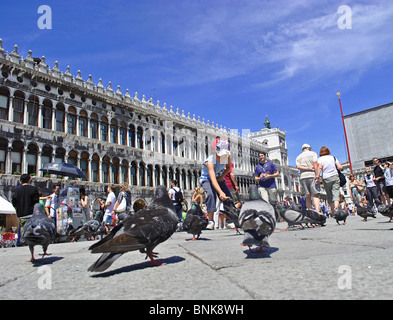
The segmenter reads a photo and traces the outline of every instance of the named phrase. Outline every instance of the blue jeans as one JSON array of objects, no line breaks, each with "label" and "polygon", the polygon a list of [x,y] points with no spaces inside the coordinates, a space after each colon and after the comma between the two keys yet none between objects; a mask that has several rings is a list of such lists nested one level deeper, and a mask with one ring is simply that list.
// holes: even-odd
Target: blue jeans
[{"label": "blue jeans", "polygon": [[[207,212],[209,213],[215,211],[216,211],[216,203],[217,193],[215,189],[214,189],[210,180],[206,180],[202,182],[202,186],[206,193],[206,200]],[[232,196],[225,182],[226,181],[218,181],[218,183],[221,189],[228,197],[232,198]]]}]

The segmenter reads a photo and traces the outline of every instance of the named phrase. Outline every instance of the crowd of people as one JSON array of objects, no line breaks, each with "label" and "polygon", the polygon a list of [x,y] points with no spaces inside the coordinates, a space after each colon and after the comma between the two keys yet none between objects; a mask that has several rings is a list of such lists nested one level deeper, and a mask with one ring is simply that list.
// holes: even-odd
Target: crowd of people
[{"label": "crowd of people", "polygon": [[[208,229],[226,229],[227,216],[223,213],[223,203],[232,197],[235,206],[240,210],[242,203],[239,194],[239,190],[231,161],[230,144],[225,138],[217,138],[212,145],[212,154],[203,162],[200,180],[200,187],[195,189],[190,202],[198,202],[208,218],[209,222]],[[302,190],[304,194],[300,201],[301,209],[312,209],[322,214],[331,215],[340,207],[340,187],[343,183],[340,179],[340,171],[344,169],[337,158],[332,155],[327,147],[322,147],[319,152],[319,156],[314,152],[309,144],[303,144],[301,153],[296,160],[296,167],[300,172],[300,181]],[[347,206],[349,210],[355,212],[356,205],[373,207],[382,203],[389,204],[393,198],[393,164],[389,162],[380,163],[379,159],[373,158],[375,169],[366,168],[363,181],[358,181],[352,174],[348,181],[352,200],[355,206]],[[21,184],[16,188],[12,198],[12,202],[16,210],[20,223],[18,233],[20,239],[20,230],[23,225],[32,214],[34,203],[41,202],[49,218],[56,222],[56,211],[59,206],[59,185],[55,185],[52,193],[47,196],[40,195],[38,189],[30,184],[31,177],[24,173],[20,179]],[[132,214],[146,206],[145,202],[139,199],[132,205],[131,193],[127,183],[122,183],[117,197],[115,193],[115,185],[108,185],[105,201],[98,199],[103,215],[104,224],[108,226],[115,225],[119,214],[124,212]],[[267,158],[266,152],[259,152],[259,163],[255,169],[254,175],[260,196],[266,201],[271,203],[278,202],[276,179],[280,174],[274,163]],[[183,220],[186,213],[182,204],[185,200],[185,193],[178,185],[177,180],[171,180],[168,196],[173,202],[179,221]],[[92,219],[91,204],[84,188],[80,188],[80,200],[85,220]],[[327,204],[319,198],[322,182],[326,192]],[[283,203],[289,207],[298,207],[292,200],[286,198]]]}]

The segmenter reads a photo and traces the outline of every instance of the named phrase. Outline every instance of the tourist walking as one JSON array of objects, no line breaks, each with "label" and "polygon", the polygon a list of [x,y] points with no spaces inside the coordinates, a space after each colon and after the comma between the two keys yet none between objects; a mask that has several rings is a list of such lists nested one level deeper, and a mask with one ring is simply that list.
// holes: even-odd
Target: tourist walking
[{"label": "tourist walking", "polygon": [[129,214],[131,211],[132,200],[131,199],[131,193],[129,189],[128,183],[124,182],[125,183],[122,183],[120,187],[120,191],[112,211],[111,213],[113,217],[117,214],[124,213]]},{"label": "tourist walking", "polygon": [[182,203],[185,199],[184,194],[182,190],[178,185],[178,184],[177,180],[171,180],[170,184],[171,188],[169,190],[169,196],[175,208],[176,213],[178,217],[179,221],[182,221]]},{"label": "tourist walking", "polygon": [[356,180],[353,174],[352,174],[350,175],[349,176],[349,185],[351,192],[351,198],[353,203],[362,206],[362,195],[364,191],[364,188],[359,180]]},{"label": "tourist walking", "polygon": [[386,185],[387,191],[388,194],[390,199],[393,203],[393,165],[392,163],[387,161],[384,166],[384,172]]},{"label": "tourist walking", "polygon": [[312,199],[317,212],[319,209],[319,198],[320,186],[315,181],[315,171],[317,170],[318,162],[318,158],[317,154],[313,151],[311,151],[311,146],[308,144],[303,144],[302,149],[302,153],[297,157],[296,162],[296,168],[300,170],[300,182],[303,191],[306,197],[306,205],[307,209],[312,209]]},{"label": "tourist walking", "polygon": [[20,178],[21,185],[19,185],[12,196],[12,205],[15,207],[17,216],[19,219],[18,233],[18,237],[16,245],[18,246],[20,245],[21,233],[23,226],[26,222],[33,214],[34,205],[39,202],[39,193],[38,189],[34,186],[30,185],[31,177],[27,174],[22,174]]},{"label": "tourist walking", "polygon": [[374,206],[374,202],[376,206],[380,205],[381,203],[380,199],[378,198],[377,187],[375,183],[375,178],[373,174],[371,172],[370,168],[367,167],[365,171],[364,180],[364,182],[366,186],[367,195],[367,199],[370,208]]},{"label": "tourist walking", "polygon": [[320,175],[321,175],[327,196],[327,201],[331,211],[331,214],[333,214],[335,210],[339,209],[340,197],[340,182],[337,170],[343,170],[342,166],[338,160],[330,154],[330,150],[326,147],[322,147],[319,154],[317,170],[315,174],[315,182],[316,184],[320,182]]},{"label": "tourist walking", "polygon": [[263,199],[268,202],[277,202],[277,188],[275,180],[276,177],[279,177],[279,171],[272,161],[267,160],[267,156],[266,152],[259,152],[259,159],[260,163],[256,167],[254,175],[255,180],[258,184],[258,190],[262,198]]},{"label": "tourist walking", "polygon": [[100,203],[101,209],[105,211],[104,214],[104,219],[105,225],[112,225],[113,223],[113,219],[112,214],[116,201],[116,195],[115,197],[114,191],[115,185],[111,184],[107,186],[107,191],[108,195],[104,204],[101,199],[97,199]]},{"label": "tourist walking", "polygon": [[385,181],[384,168],[381,164],[379,159],[375,157],[373,159],[374,166],[375,164],[374,171],[374,181],[376,185],[378,194],[381,197],[382,203],[387,204],[390,202],[389,197],[387,190]]}]

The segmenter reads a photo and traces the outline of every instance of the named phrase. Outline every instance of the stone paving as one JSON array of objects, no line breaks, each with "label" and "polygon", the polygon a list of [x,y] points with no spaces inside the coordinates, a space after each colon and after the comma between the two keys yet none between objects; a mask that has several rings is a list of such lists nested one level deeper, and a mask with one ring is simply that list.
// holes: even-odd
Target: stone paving
[{"label": "stone paving", "polygon": [[[149,267],[149,261],[139,252],[127,253],[120,258],[104,273],[91,273],[86,270],[100,256],[89,253],[88,248],[93,242],[81,241],[77,243],[52,244],[48,248],[52,255],[35,264],[27,263],[30,257],[28,247],[0,249],[0,299],[117,299],[150,300],[249,300],[272,299],[284,300],[295,299],[390,299],[393,295],[393,281],[390,274],[393,269],[393,223],[387,223],[387,218],[380,215],[364,223],[359,216],[349,216],[347,225],[337,225],[334,219],[328,219],[326,227],[319,228],[295,229],[285,232],[286,223],[279,223],[276,232],[270,238],[270,246],[265,253],[251,253],[247,247],[239,246],[243,238],[231,230],[205,230],[199,241],[189,242],[191,235],[181,232],[175,233],[169,240],[155,248],[160,254],[157,262],[166,262],[165,266]],[[42,250],[37,247],[36,254]]]}]

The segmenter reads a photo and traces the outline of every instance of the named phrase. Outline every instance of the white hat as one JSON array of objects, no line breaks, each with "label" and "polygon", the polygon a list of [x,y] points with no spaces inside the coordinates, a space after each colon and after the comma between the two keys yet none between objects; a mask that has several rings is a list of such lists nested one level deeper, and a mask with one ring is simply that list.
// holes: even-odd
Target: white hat
[{"label": "white hat", "polygon": [[306,148],[310,148],[312,147],[308,144],[303,144],[302,149],[303,150]]},{"label": "white hat", "polygon": [[218,138],[213,142],[212,146],[214,150],[215,149],[217,155],[221,157],[221,156],[230,155],[229,146],[229,142],[224,138]]}]

